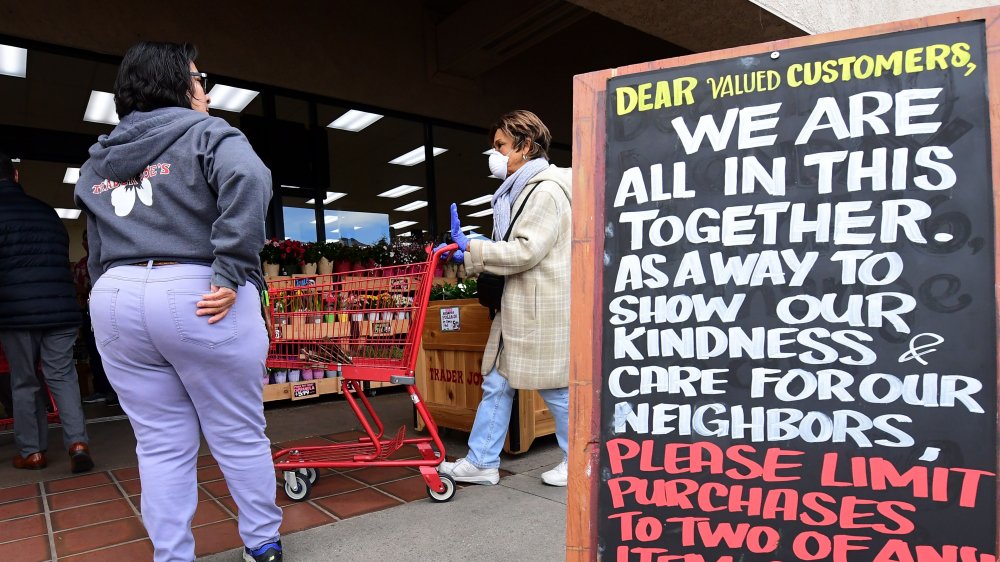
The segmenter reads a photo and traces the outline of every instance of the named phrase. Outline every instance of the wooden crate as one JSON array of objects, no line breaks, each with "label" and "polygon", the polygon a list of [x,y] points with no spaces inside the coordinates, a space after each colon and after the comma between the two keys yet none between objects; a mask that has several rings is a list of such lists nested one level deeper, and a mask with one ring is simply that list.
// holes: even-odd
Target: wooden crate
[{"label": "wooden crate", "polygon": [[[316,379],[309,381],[290,382],[264,385],[263,402],[279,400],[303,400],[327,394],[337,394],[341,392],[341,378],[330,378]],[[311,383],[315,384],[315,388],[308,388]]]},{"label": "wooden crate", "polygon": [[346,322],[305,322],[294,316],[291,322],[286,324],[280,322],[285,319],[281,317],[276,325],[275,340],[317,340],[330,339],[338,337],[345,337],[350,335],[350,324]]},{"label": "wooden crate", "polygon": [[359,322],[359,335],[376,337],[383,336],[393,336],[408,333],[410,322],[408,319],[393,319],[387,320],[363,321]]},{"label": "wooden crate", "polygon": [[[472,427],[477,409],[482,397],[482,384],[481,361],[491,325],[487,310],[476,299],[432,301],[428,308],[416,370],[417,384],[425,403],[438,426],[469,432]],[[540,395],[534,390],[518,390],[515,396],[515,404],[504,450],[513,454],[525,453],[537,437],[555,433],[555,423]],[[442,331],[441,309],[458,308],[459,327],[458,331]],[[418,419],[418,430],[423,428]]]}]

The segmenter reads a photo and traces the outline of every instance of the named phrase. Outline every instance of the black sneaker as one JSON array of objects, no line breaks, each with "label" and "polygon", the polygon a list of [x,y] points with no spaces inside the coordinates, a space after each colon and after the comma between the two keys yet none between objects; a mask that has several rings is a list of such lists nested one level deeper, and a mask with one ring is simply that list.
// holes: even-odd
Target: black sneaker
[{"label": "black sneaker", "polygon": [[104,402],[107,400],[107,396],[100,392],[95,392],[83,398],[82,401],[85,404],[92,404]]},{"label": "black sneaker", "polygon": [[266,544],[256,549],[251,550],[248,546],[244,548],[243,559],[246,562],[282,562],[282,549],[280,540],[276,542]]}]

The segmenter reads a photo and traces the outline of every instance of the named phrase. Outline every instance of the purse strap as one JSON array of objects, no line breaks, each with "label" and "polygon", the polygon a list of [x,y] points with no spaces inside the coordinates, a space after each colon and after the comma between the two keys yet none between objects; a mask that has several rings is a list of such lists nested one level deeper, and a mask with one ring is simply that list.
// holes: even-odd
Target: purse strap
[{"label": "purse strap", "polygon": [[534,183],[531,187],[524,199],[521,206],[516,211],[512,218],[507,232],[501,241],[507,242],[513,229],[514,224],[517,219],[526,206],[529,198],[533,192],[537,187],[540,183]]}]

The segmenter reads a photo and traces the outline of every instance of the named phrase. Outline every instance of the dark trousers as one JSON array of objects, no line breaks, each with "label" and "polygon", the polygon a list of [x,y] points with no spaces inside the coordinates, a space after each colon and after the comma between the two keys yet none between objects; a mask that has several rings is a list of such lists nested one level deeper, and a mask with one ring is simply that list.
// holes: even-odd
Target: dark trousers
[{"label": "dark trousers", "polygon": [[48,449],[48,439],[44,390],[36,374],[36,366],[40,358],[44,377],[58,407],[63,430],[64,444],[67,448],[74,443],[88,441],[80,396],[76,370],[73,364],[73,345],[76,339],[77,329],[73,327],[36,330],[0,330],[0,340],[10,365],[14,412],[14,429],[15,441],[21,455],[25,456]]}]

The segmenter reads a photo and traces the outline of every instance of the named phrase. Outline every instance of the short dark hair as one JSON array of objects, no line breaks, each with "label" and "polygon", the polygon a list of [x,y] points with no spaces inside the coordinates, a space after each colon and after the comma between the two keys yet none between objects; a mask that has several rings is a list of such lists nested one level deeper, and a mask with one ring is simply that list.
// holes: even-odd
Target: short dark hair
[{"label": "short dark hair", "polygon": [[13,180],[15,169],[11,158],[4,153],[0,151],[0,180]]},{"label": "short dark hair", "polygon": [[181,44],[161,42],[148,42],[142,41],[130,47],[122,60],[114,86],[114,94],[116,109],[120,119],[134,111],[149,111],[164,107],[191,107],[191,95],[193,84],[193,79],[190,73],[190,63],[197,58],[198,52],[195,46],[187,43]]},{"label": "short dark hair", "polygon": [[520,150],[526,140],[530,139],[533,145],[526,157],[530,158],[548,158],[548,151],[551,141],[551,134],[546,126],[535,113],[527,110],[516,110],[505,114],[491,127],[489,140],[492,146],[496,131],[501,130],[514,140],[513,150]]}]

